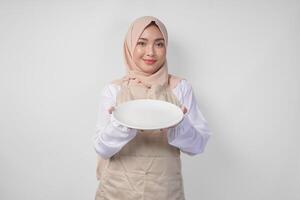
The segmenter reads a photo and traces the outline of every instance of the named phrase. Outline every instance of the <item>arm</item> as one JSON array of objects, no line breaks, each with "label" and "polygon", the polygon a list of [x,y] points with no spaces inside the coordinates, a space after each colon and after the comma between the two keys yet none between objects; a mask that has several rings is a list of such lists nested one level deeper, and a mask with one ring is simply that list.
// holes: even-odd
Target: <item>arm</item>
[{"label": "arm", "polygon": [[96,126],[96,134],[94,138],[94,146],[95,150],[101,157],[106,159],[109,158],[121,150],[124,145],[125,145],[136,136],[136,130],[118,124],[109,112],[110,108],[115,105],[117,91],[115,87],[111,85],[108,85],[104,87],[101,94],[98,115]]},{"label": "arm", "polygon": [[183,120],[175,127],[169,128],[168,133],[168,140],[169,144],[177,147],[183,152],[189,155],[195,155],[203,152],[209,138],[212,134],[209,129],[207,122],[203,116],[196,101],[191,85],[184,79],[181,84],[182,103],[185,105],[188,111],[184,116]]}]

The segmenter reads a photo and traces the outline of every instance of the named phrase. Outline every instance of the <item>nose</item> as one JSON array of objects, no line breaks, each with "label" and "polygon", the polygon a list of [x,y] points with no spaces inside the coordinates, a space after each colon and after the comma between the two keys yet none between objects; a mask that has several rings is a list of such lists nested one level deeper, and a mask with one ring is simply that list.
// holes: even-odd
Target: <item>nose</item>
[{"label": "nose", "polygon": [[153,56],[154,54],[154,50],[153,45],[148,45],[146,52],[147,56]]}]

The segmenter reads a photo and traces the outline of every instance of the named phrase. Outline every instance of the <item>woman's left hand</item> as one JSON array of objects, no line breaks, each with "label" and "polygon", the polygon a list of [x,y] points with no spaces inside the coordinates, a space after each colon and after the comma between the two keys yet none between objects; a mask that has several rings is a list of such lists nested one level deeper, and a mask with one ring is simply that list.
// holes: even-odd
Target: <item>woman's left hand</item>
[{"label": "woman's left hand", "polygon": [[181,109],[184,115],[187,111],[187,108],[183,105],[182,104]]},{"label": "woman's left hand", "polygon": [[[181,109],[184,115],[185,114],[187,113],[187,108],[183,105],[182,104]],[[161,131],[164,131],[170,129],[168,128],[173,128],[177,126],[177,125],[181,123],[179,121],[179,123],[175,125],[170,127],[161,129]]]}]

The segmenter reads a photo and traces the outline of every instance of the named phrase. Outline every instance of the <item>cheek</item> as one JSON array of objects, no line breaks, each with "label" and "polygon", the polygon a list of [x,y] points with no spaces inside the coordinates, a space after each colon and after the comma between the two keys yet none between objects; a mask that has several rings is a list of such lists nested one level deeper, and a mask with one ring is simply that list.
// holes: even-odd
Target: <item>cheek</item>
[{"label": "cheek", "polygon": [[143,50],[137,48],[137,50],[136,48],[133,54],[133,60],[135,64],[139,67],[143,66],[143,61],[141,60],[143,56]]},{"label": "cheek", "polygon": [[157,47],[156,46],[156,50],[157,54],[162,55],[166,54],[166,48],[162,47],[161,48]]},{"label": "cheek", "polygon": [[166,53],[165,49],[159,49],[157,52],[157,56],[161,59],[165,59],[166,55]]},{"label": "cheek", "polygon": [[136,48],[133,54],[133,56],[136,60],[137,59],[143,56],[143,54],[144,54],[142,49],[140,48]]}]

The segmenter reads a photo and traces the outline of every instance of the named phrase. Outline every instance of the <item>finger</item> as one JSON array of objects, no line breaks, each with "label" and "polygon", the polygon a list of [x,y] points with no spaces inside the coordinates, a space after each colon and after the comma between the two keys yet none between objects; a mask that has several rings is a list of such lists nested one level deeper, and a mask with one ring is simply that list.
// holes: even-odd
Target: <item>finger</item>
[{"label": "finger", "polygon": [[110,107],[108,111],[110,115],[111,113],[112,115],[112,111],[116,109],[114,107]]},{"label": "finger", "polygon": [[184,114],[187,112],[187,108],[184,106],[182,106],[181,109]]},{"label": "finger", "polygon": [[163,128],[159,130],[162,132],[165,132],[169,129],[167,128]]}]

